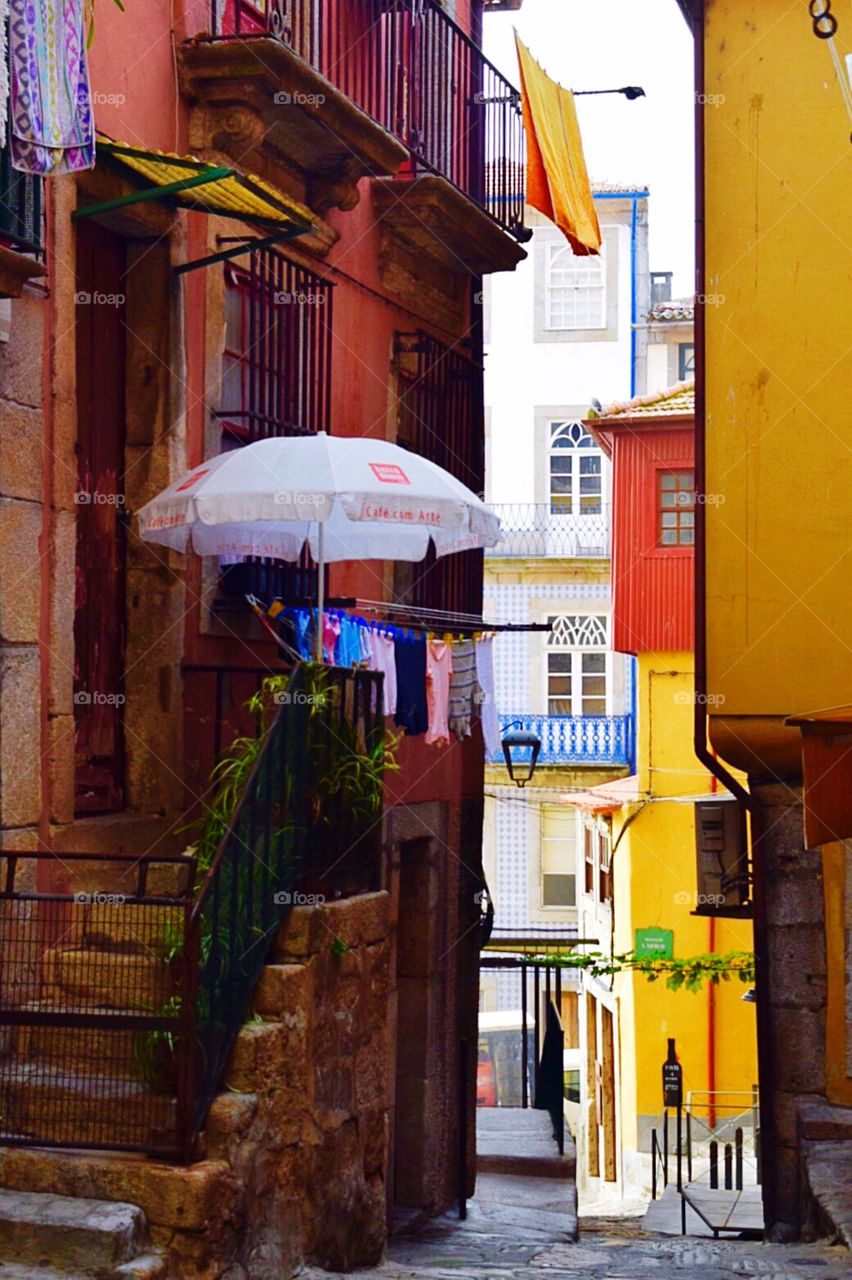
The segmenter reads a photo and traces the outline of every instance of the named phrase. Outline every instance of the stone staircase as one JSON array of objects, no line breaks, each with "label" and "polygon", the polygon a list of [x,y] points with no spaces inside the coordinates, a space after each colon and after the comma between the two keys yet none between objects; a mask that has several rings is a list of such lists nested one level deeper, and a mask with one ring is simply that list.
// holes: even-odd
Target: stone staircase
[{"label": "stone staircase", "polygon": [[[0,1043],[0,1138],[35,1138],[51,1144],[77,1146],[105,1144],[167,1153],[175,1151],[176,1105],[164,1035],[134,1028],[120,1029],[105,1022],[91,1026],[23,1025],[7,1028]],[[168,959],[171,934],[180,920],[180,908],[131,904],[122,907],[91,902],[60,905],[37,903],[29,923],[33,959],[26,954],[20,970],[29,969],[30,980],[14,1003],[22,1015],[61,1014],[114,1020],[123,1016],[161,1013],[176,994],[175,978]],[[54,934],[58,940],[43,945]]]},{"label": "stone staircase", "polygon": [[[67,1042],[52,1044],[50,1029],[42,1027],[17,1032],[12,1056],[18,1073],[33,1067],[36,1073],[17,1087],[56,1102],[49,1114],[60,1147],[0,1146],[0,1280],[60,1280],[65,1277],[214,1280],[246,1252],[270,1258],[268,1274],[285,1277],[300,1267],[305,1247],[297,1228],[301,1198],[312,1185],[312,1212],[304,1219],[330,1238],[334,1233],[315,1202],[346,1160],[361,1163],[369,1179],[381,1165],[386,1120],[379,1109],[374,1130],[353,1149],[354,1122],[341,1106],[352,1086],[337,1097],[337,1071],[350,1070],[369,1107],[370,1062],[385,1033],[388,895],[372,894],[315,909],[295,908],[281,932],[255,990],[251,1020],[241,1028],[220,1093],[212,1103],[193,1163],[187,1165],[135,1153],[74,1149],[91,1118],[86,1071],[69,1059]],[[119,986],[118,970],[140,954],[128,938],[105,932],[103,921],[80,936],[105,963],[90,985],[81,982],[79,960],[50,960],[51,999],[77,999],[76,1008],[113,1008]],[[115,1091],[114,1122],[120,1126],[128,1106],[151,1106],[151,1091],[133,1077],[138,1059],[131,1040],[118,1033],[86,1028],[85,1059]],[[316,1077],[315,1035],[330,1047],[348,1018],[358,1028],[373,1026],[374,1034],[358,1064],[343,1048],[333,1078]],[[134,961],[133,1008],[161,998],[164,964],[140,965]],[[333,982],[339,1004],[326,1009],[323,1026],[310,1030],[325,984]],[[15,1122],[23,1126],[29,1114],[23,1099]],[[378,1215],[384,1222],[384,1192],[376,1193]],[[344,944],[344,954],[332,953],[332,939]],[[61,1108],[59,1098],[73,1100],[70,1112]]]},{"label": "stone staircase", "polygon": [[0,1190],[0,1280],[123,1280],[163,1280],[168,1274],[165,1258],[151,1251],[145,1217],[140,1209],[129,1204],[22,1191]]}]

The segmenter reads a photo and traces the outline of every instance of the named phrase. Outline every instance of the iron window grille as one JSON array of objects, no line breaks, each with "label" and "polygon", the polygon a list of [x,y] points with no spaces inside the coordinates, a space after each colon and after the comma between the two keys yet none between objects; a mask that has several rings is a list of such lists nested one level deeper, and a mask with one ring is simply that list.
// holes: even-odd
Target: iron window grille
[{"label": "iron window grille", "polygon": [[0,148],[0,242],[18,251],[42,256],[43,248],[43,180],[40,176],[23,173],[14,169],[11,162],[9,143],[10,124],[6,124],[6,145]]},{"label": "iron window grille", "polygon": [[[333,327],[333,285],[274,249],[253,249],[247,270],[225,267],[225,334],[220,406],[214,413],[222,428],[222,450],[237,448],[264,438],[308,435],[331,429],[331,347]],[[317,592],[317,570],[306,550],[301,561],[292,566],[272,559],[254,558],[223,568],[223,587],[226,597],[241,597],[249,592],[268,600],[274,597],[297,602],[315,600]]]},{"label": "iron window grille", "polygon": [[[397,333],[395,350],[398,385],[397,416],[397,442],[447,470],[475,493],[481,494],[484,486],[484,422],[482,365],[424,333]],[[396,599],[418,607],[478,615],[482,606],[483,553],[477,549],[437,558],[431,548],[424,562],[395,566]]]}]

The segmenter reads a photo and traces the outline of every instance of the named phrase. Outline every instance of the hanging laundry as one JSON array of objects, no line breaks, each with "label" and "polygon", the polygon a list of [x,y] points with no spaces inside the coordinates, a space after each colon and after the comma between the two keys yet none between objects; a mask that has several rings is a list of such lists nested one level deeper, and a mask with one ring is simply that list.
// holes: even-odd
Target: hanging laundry
[{"label": "hanging laundry", "polygon": [[359,629],[359,635],[361,651],[361,661],[365,666],[370,667],[372,662],[371,632],[367,623],[363,618],[356,619]]},{"label": "hanging laundry", "polygon": [[395,643],[393,637],[378,630],[370,628],[364,630],[369,637],[370,653],[370,669],[383,673],[383,686],[384,716],[395,716],[397,709],[397,676],[395,656]]},{"label": "hanging laundry", "polygon": [[453,669],[452,646],[448,641],[432,639],[427,642],[426,668],[428,728],[425,739],[426,743],[436,745],[449,744],[449,700],[450,680]]},{"label": "hanging laundry", "polygon": [[361,649],[360,629],[356,621],[347,614],[341,612],[339,616],[340,628],[340,634],[337,646],[337,663],[340,667],[349,668],[360,665],[362,656]]},{"label": "hanging laundry", "polygon": [[471,736],[471,723],[474,707],[474,700],[477,690],[475,647],[473,640],[462,640],[453,647],[452,664],[452,672],[449,691],[449,728],[458,739]]},{"label": "hanging laundry", "polygon": [[83,0],[10,0],[10,56],[11,72],[10,149],[12,166],[20,171],[38,174],[60,174],[92,168],[95,162],[95,134],[86,53]]},{"label": "hanging laundry", "polygon": [[0,0],[0,149],[6,145],[8,121],[9,77],[8,25],[9,15],[9,0]]},{"label": "hanging laundry", "polygon": [[500,750],[501,738],[495,699],[493,649],[493,636],[480,637],[476,642],[475,650],[477,678],[481,693],[480,714],[486,753],[489,757],[497,754]]},{"label": "hanging laundry", "polygon": [[335,666],[337,645],[341,630],[340,618],[324,611],[322,629],[322,643],[325,662]]},{"label": "hanging laundry", "polygon": [[394,646],[397,681],[397,709],[395,718],[396,724],[404,728],[407,735],[417,735],[425,733],[429,728],[426,689],[426,639],[424,635],[415,636],[410,633],[406,636],[397,632]]},{"label": "hanging laundry", "polygon": [[515,34],[520,71],[523,120],[527,143],[526,201],[550,219],[564,232],[576,256],[599,254],[602,239],[585,161],[573,94],[548,76]]}]

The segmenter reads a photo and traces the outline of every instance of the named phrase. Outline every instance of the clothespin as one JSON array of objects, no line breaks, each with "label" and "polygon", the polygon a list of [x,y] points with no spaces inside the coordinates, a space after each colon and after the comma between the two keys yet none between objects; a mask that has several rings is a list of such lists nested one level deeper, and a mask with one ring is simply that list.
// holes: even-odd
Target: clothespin
[{"label": "clothespin", "polygon": [[285,611],[285,606],[280,599],[274,599],[267,610],[267,616],[273,620],[278,617],[281,613]]}]

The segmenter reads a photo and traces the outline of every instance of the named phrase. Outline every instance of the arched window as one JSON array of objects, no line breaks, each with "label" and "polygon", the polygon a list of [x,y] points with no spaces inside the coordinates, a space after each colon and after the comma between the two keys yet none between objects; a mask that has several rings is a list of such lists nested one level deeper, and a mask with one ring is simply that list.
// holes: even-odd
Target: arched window
[{"label": "arched window", "polygon": [[551,513],[559,515],[585,515],[600,514],[602,507],[602,453],[584,427],[577,421],[554,420],[549,423],[549,496]]},{"label": "arched window", "polygon": [[548,620],[551,629],[547,641],[547,710],[549,715],[567,715],[586,716],[607,714],[608,654],[608,619],[606,615],[589,614],[551,616]]}]

